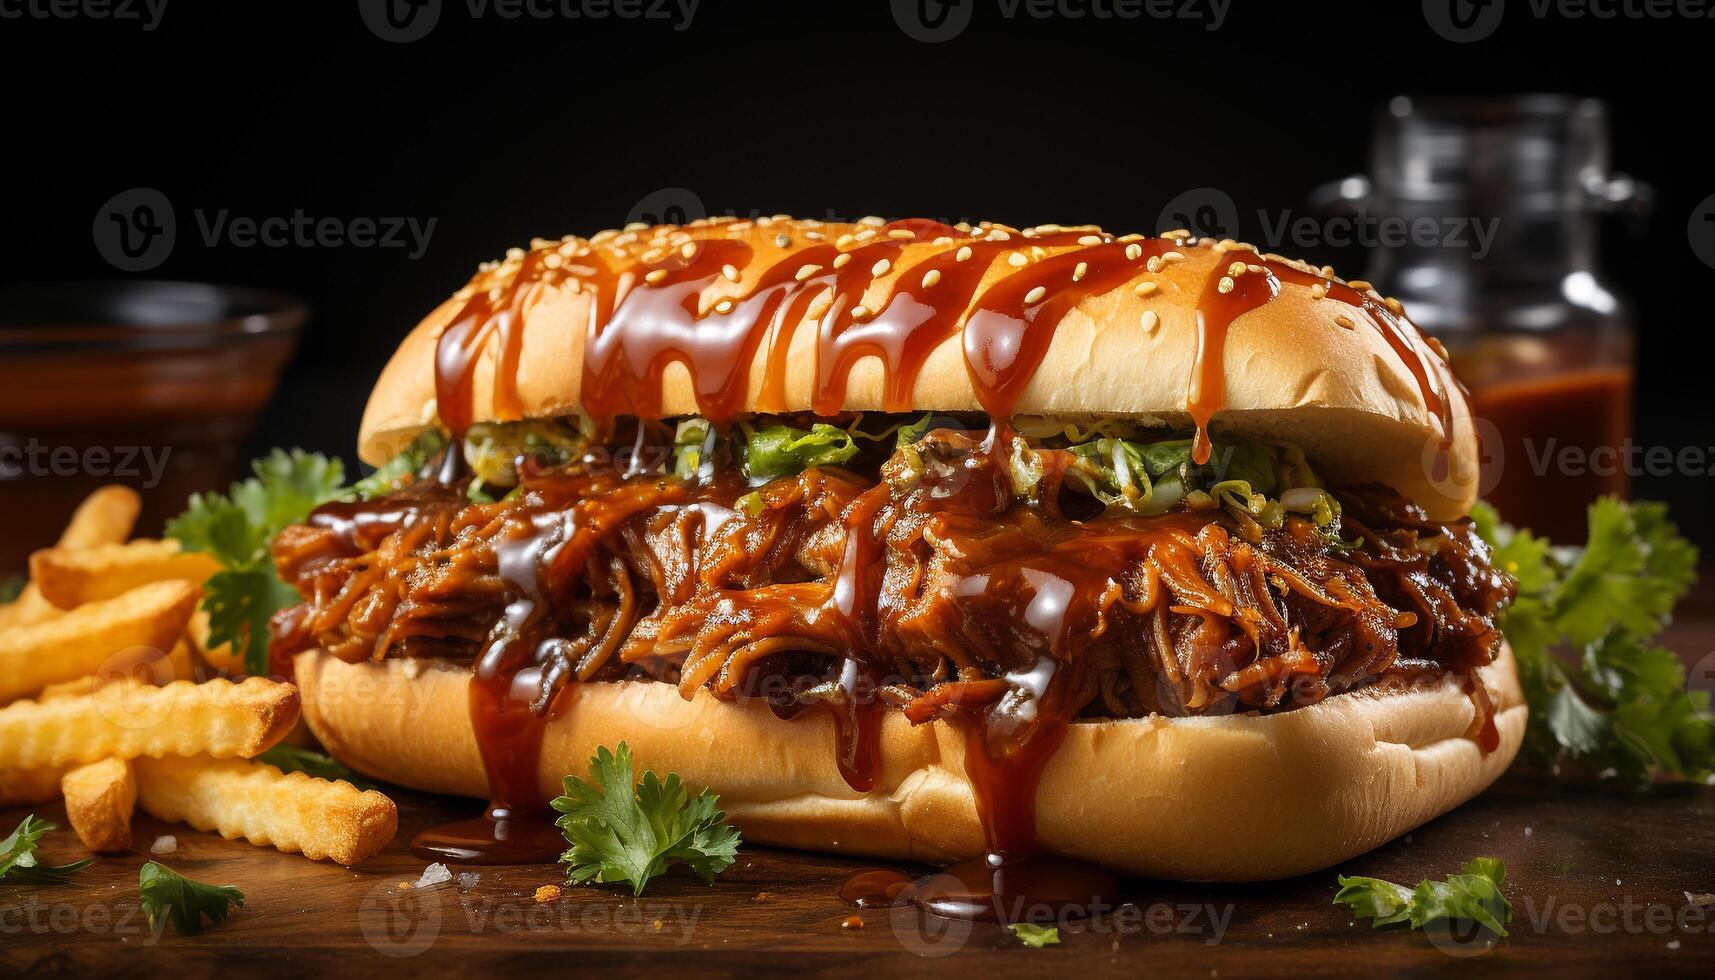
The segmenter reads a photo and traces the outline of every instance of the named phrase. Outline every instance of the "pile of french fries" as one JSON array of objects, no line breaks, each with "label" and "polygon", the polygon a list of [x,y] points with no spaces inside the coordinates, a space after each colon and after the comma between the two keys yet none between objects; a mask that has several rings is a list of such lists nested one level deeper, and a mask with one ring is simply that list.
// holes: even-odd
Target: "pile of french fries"
[{"label": "pile of french fries", "polygon": [[197,609],[205,579],[221,569],[209,555],[183,552],[172,540],[129,540],[141,506],[136,492],[118,486],[99,489],[81,504],[55,546],[32,555],[31,580],[12,603],[0,605],[0,806],[35,805],[63,798],[69,823],[87,848],[105,854],[131,848],[131,819],[136,806],[157,818],[350,867],[379,851],[397,832],[397,807],[383,794],[253,761],[255,757],[293,734],[299,723],[299,698],[294,685],[243,675],[242,658],[227,645],[211,647],[206,616]]}]

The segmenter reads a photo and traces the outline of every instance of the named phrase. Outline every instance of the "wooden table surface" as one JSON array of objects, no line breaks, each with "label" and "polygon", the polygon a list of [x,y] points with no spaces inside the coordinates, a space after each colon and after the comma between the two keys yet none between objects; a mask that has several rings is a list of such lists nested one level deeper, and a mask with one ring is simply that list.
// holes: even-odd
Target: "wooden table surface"
[{"label": "wooden table surface", "polygon": [[[641,899],[614,888],[567,888],[558,902],[536,904],[535,888],[562,880],[554,866],[481,870],[473,886],[399,891],[425,868],[404,846],[419,829],[475,811],[474,804],[400,793],[401,834],[385,852],[354,871],[224,840],[138,815],[134,853],[100,859],[69,886],[0,885],[0,977],[55,973],[195,977],[238,972],[281,977],[340,972],[476,975],[502,969],[728,974],[797,971],[853,976],[956,970],[983,977],[1035,974],[1228,977],[1264,974],[1522,974],[1554,977],[1715,973],[1715,909],[1688,901],[1687,894],[1715,893],[1715,789],[1703,786],[1662,787],[1642,796],[1515,769],[1481,797],[1407,836],[1331,870],[1281,882],[1216,886],[1134,881],[1126,891],[1131,905],[1104,919],[1062,930],[1061,945],[1031,950],[998,926],[928,919],[906,909],[863,912],[861,930],[840,925],[857,911],[834,894],[850,874],[875,862],[753,847],[711,888],[681,870],[653,883]],[[1332,903],[1336,870],[1409,882],[1456,871],[1460,861],[1480,854],[1504,859],[1515,916],[1510,937],[1491,949],[1397,927],[1375,931]],[[137,907],[137,873],[151,841],[163,832],[177,835],[180,850],[162,861],[197,880],[241,887],[248,903],[226,923],[194,936],[152,935]],[[1706,584],[1683,609],[1667,640],[1692,665],[1715,651],[1715,591]],[[46,857],[65,860],[83,856],[70,832],[51,834]],[[25,811],[0,811],[0,828],[9,829]],[[64,811],[53,805],[40,813],[64,826]]]}]

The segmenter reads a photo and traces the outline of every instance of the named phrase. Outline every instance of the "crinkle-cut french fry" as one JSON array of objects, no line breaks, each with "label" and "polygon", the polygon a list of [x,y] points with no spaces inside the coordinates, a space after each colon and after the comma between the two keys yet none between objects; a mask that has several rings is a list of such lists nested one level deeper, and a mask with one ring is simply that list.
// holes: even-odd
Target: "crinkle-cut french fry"
[{"label": "crinkle-cut french fry", "polygon": [[42,702],[22,701],[0,708],[0,768],[29,768],[91,762],[110,757],[129,759],[141,756],[196,755],[253,757],[274,745],[288,733],[299,717],[300,700],[295,686],[252,677],[237,685],[223,680],[197,684],[182,680],[159,688],[130,681],[107,684],[88,695]]},{"label": "crinkle-cut french fry", "polygon": [[184,822],[201,831],[217,831],[228,839],[241,838],[258,845],[352,866],[381,850],[397,832],[397,810],[393,802],[377,790],[361,791],[346,782],[315,778],[301,772],[285,773],[270,765],[247,760],[169,757],[137,760],[139,800],[144,810],[163,820]]},{"label": "crinkle-cut french fry", "polygon": [[69,767],[57,766],[33,768],[0,768],[0,806],[24,806],[53,802],[61,797],[61,779]]},{"label": "crinkle-cut french fry", "polygon": [[74,549],[92,548],[102,545],[122,543],[130,536],[141,509],[141,500],[136,491],[122,485],[109,485],[97,489],[81,502],[59,538],[56,547]]},{"label": "crinkle-cut french fry", "polygon": [[127,850],[131,843],[131,820],[136,802],[137,788],[131,764],[124,760],[109,758],[75,768],[65,774],[61,784],[69,823],[87,849],[99,853],[112,853]]},{"label": "crinkle-cut french fry", "polygon": [[[129,536],[140,512],[141,502],[137,492],[123,486],[111,485],[97,489],[79,505],[55,545],[62,549],[79,549],[124,542]],[[58,618],[64,613],[44,597],[32,581],[12,603],[0,604],[0,631],[23,628]]]},{"label": "crinkle-cut french fry", "polygon": [[167,652],[179,640],[200,596],[200,587],[184,580],[146,584],[114,598],[86,605],[48,622],[25,628],[0,631],[0,703],[19,697],[30,697],[47,685],[97,673],[113,663],[115,657],[136,656],[136,647]]},{"label": "crinkle-cut french fry", "polygon": [[46,686],[35,697],[36,702],[89,695],[105,684],[123,680],[130,680],[159,687],[180,680],[199,680],[189,642],[182,638],[170,651],[164,654],[149,648],[139,648],[137,657],[117,659],[105,667],[101,673]]},{"label": "crinkle-cut french fry", "polygon": [[88,548],[56,548],[39,550],[30,557],[30,576],[43,597],[55,606],[69,610],[90,602],[113,598],[141,585],[162,581],[186,580],[200,585],[210,576],[221,570],[221,564],[209,554],[183,551],[178,541],[169,540],[139,540],[121,544],[109,544]]}]

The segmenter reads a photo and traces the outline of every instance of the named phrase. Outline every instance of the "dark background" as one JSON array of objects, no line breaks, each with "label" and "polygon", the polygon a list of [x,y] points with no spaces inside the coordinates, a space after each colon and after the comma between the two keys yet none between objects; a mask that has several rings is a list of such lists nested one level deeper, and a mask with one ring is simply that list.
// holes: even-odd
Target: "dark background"
[{"label": "dark background", "polygon": [[[1715,127],[1705,100],[1715,20],[1538,19],[1518,0],[1491,39],[1461,46],[1436,36],[1416,2],[1299,4],[1236,0],[1218,31],[1199,21],[1003,18],[998,0],[977,0],[970,29],[946,44],[918,43],[898,28],[886,0],[760,3],[703,0],[688,31],[661,21],[472,18],[463,0],[449,0],[434,31],[416,43],[386,43],[364,26],[355,0],[271,5],[170,0],[158,28],[83,19],[0,19],[0,80],[8,92],[3,159],[9,174],[0,270],[14,279],[117,275],[92,245],[91,220],[106,200],[129,187],[156,187],[174,204],[180,229],[170,258],[146,276],[278,287],[306,297],[315,313],[280,393],[259,424],[253,446],[298,445],[348,456],[372,380],[400,337],[485,260],[536,235],[586,234],[623,223],[643,197],[668,186],[692,189],[710,212],[989,218],[1015,224],[1095,222],[1115,231],[1154,231],[1163,204],[1198,186],[1224,189],[1247,217],[1258,208],[1301,210],[1317,184],[1363,169],[1372,115],[1391,95],[1559,91],[1605,97],[1613,108],[1616,166],[1656,186],[1656,211],[1641,227],[1613,221],[1604,234],[1603,272],[1639,311],[1638,438],[1647,445],[1708,445],[1707,299],[1715,274],[1687,245],[1687,218],[1715,186]],[[428,250],[413,262],[402,248],[204,246],[192,210],[239,215],[436,219]],[[1708,546],[1715,526],[1705,513],[1712,476],[1641,479],[1637,494],[1671,500],[1680,523]],[[1309,256],[1357,276],[1363,256],[1324,248]]]}]

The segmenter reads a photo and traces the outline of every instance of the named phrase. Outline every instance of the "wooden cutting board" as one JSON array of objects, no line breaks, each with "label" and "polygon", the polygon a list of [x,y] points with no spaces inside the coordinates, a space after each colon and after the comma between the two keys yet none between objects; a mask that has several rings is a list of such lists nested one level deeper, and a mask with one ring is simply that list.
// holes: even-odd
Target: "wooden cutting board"
[{"label": "wooden cutting board", "polygon": [[[305,860],[138,817],[134,853],[101,859],[66,887],[0,885],[0,976],[58,973],[187,977],[247,975],[298,977],[332,972],[481,975],[491,970],[746,974],[810,971],[869,978],[895,972],[958,971],[965,976],[1058,975],[1197,976],[1512,973],[1550,977],[1715,973],[1715,904],[1703,908],[1686,895],[1715,892],[1715,789],[1703,786],[1664,787],[1642,795],[1515,770],[1477,800],[1399,840],[1323,873],[1275,883],[1215,886],[1133,881],[1115,914],[1062,930],[1060,945],[1030,950],[1000,926],[925,920],[910,909],[858,912],[835,895],[848,876],[876,863],[756,847],[710,887],[682,870],[655,881],[640,899],[622,888],[567,888],[556,902],[536,903],[536,888],[563,880],[557,867],[478,869],[475,883],[400,891],[425,868],[404,846],[419,829],[476,812],[473,803],[400,793],[401,831],[393,846],[355,871]],[[1375,930],[1332,903],[1337,872],[1373,875],[1408,883],[1457,871],[1461,861],[1482,854],[1503,858],[1515,914],[1510,937],[1491,950],[1398,927]],[[228,922],[195,936],[152,935],[137,906],[137,874],[156,835],[177,836],[180,849],[162,862],[197,880],[240,887],[248,901]],[[1715,649],[1715,590],[1705,587],[1686,606],[1667,640],[1692,665]],[[50,834],[44,857],[66,861],[83,856],[73,835]],[[27,811],[0,811],[2,833]],[[57,804],[39,814],[66,826]],[[842,926],[856,914],[862,929]]]}]

